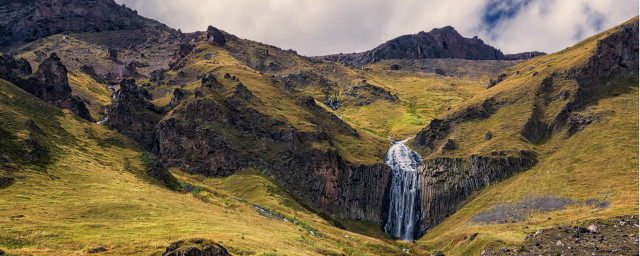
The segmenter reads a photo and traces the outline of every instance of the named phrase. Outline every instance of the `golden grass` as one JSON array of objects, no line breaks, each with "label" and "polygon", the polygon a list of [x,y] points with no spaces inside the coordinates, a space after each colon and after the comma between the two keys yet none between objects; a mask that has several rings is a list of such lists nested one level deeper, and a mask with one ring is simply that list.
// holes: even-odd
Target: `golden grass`
[{"label": "golden grass", "polygon": [[[639,210],[638,182],[639,168],[638,109],[639,94],[637,77],[612,81],[616,86],[596,97],[578,113],[585,116],[599,116],[599,119],[571,137],[561,131],[535,145],[525,141],[515,128],[527,121],[519,117],[526,115],[531,99],[513,100],[514,104],[503,108],[490,118],[460,123],[452,135],[462,146],[451,155],[486,154],[492,150],[504,150],[532,149],[539,153],[538,163],[533,167],[502,182],[484,189],[479,196],[424,236],[419,243],[430,250],[443,250],[448,255],[477,255],[487,248],[511,247],[521,243],[526,235],[540,229],[588,219],[637,214]],[[517,95],[531,95],[541,79],[552,72],[559,72],[584,63],[595,48],[596,41],[619,28],[615,28],[590,38],[575,46],[557,53],[532,59],[508,70],[511,77],[493,88],[476,96],[468,104],[477,103],[488,97],[513,97]],[[526,222],[481,225],[470,222],[471,218],[498,203],[512,203],[535,197],[561,197],[583,202],[589,199],[598,199],[611,204],[607,209],[601,209],[581,204],[570,206],[558,211],[535,213]],[[555,115],[560,108],[556,106],[547,106],[547,115]],[[459,238],[479,232],[478,238],[471,242]],[[484,141],[483,136],[488,129],[495,135],[489,142]],[[575,83],[564,82],[557,86],[564,89],[572,87]],[[535,78],[529,74],[537,70],[539,74]],[[611,93],[621,93],[616,97],[611,97]],[[522,75],[513,74],[519,70]]]}]

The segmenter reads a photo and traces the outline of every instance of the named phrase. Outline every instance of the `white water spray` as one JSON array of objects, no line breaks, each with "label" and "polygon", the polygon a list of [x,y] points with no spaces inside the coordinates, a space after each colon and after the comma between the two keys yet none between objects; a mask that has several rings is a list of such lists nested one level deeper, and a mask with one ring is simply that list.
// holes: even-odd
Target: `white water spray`
[{"label": "white water spray", "polygon": [[423,232],[423,215],[421,197],[421,182],[417,170],[421,163],[422,157],[416,152],[404,144],[411,138],[400,141],[396,141],[389,149],[385,157],[385,163],[392,168],[392,179],[390,189],[390,201],[388,221],[384,227],[385,232],[404,240],[413,240]]}]

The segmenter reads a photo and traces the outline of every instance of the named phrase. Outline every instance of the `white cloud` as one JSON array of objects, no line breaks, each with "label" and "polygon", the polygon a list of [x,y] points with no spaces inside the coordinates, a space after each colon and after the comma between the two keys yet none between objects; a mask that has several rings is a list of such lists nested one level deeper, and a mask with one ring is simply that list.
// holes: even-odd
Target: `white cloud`
[{"label": "white cloud", "polygon": [[434,1],[402,0],[391,1],[377,0],[258,0],[115,0],[139,11],[141,15],[152,18],[185,32],[205,29],[209,24],[240,37],[262,42],[286,49],[292,48],[304,55],[320,55],[344,52],[356,52],[368,50],[386,41],[401,35],[410,34],[450,25],[466,37],[478,36],[488,44],[500,49],[505,53],[515,53],[535,50],[549,52],[561,50],[597,33],[608,29],[638,15],[638,0],[533,0],[526,5],[513,17],[499,20],[491,30],[482,24],[489,0]]}]

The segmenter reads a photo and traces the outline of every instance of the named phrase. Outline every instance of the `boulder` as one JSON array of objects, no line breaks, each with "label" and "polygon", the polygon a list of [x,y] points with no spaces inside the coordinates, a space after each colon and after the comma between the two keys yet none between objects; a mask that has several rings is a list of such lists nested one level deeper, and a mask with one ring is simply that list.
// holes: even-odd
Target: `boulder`
[{"label": "boulder", "polygon": [[181,240],[176,242],[171,243],[166,249],[162,256],[231,256],[225,248],[221,245],[210,240],[194,238],[190,240],[184,241]]},{"label": "boulder", "polygon": [[390,68],[390,70],[398,70],[401,68],[399,66],[394,64],[394,66],[393,64]]},{"label": "boulder", "polygon": [[591,225],[587,228],[590,233],[598,233],[598,227],[595,225],[593,224]]},{"label": "boulder", "polygon": [[218,46],[221,47],[225,45],[226,41],[224,36],[225,35],[216,28],[210,25],[207,29],[206,35],[207,41],[210,45],[214,46]]}]

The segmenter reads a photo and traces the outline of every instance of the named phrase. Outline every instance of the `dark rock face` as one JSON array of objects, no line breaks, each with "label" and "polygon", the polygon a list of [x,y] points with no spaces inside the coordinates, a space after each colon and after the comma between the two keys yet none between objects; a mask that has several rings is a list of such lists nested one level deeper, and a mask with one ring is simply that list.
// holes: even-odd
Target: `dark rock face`
[{"label": "dark rock face", "polygon": [[173,70],[177,70],[182,68],[185,64],[185,63],[181,61],[188,55],[192,52],[195,47],[196,46],[188,43],[184,43],[186,44],[179,44],[178,47],[175,52],[174,52],[172,61],[169,64],[170,69]]},{"label": "dark rock face", "polygon": [[3,2],[0,10],[0,45],[5,46],[17,43],[28,42],[48,36],[65,32],[95,32],[144,28],[145,24],[152,21],[137,15],[137,12],[118,4],[112,0],[90,0],[86,1],[70,0],[8,0]]},{"label": "dark rock face", "polygon": [[151,96],[144,88],[138,87],[133,79],[129,79],[120,81],[120,88],[116,95],[114,104],[110,111],[110,116],[108,120],[108,125],[116,129],[123,134],[137,142],[147,150],[151,152],[157,152],[157,146],[153,135],[155,126],[162,118],[162,114],[164,114],[164,110],[156,107],[150,102]]},{"label": "dark rock face", "polygon": [[424,221],[425,229],[431,229],[461,208],[460,203],[474,192],[501,181],[507,177],[525,170],[534,164],[534,159],[527,157],[514,157],[500,158],[484,157],[473,155],[467,159],[457,158],[437,158],[425,160],[418,171],[422,177],[423,184],[422,195],[424,214]]},{"label": "dark rock face", "polygon": [[84,103],[79,97],[71,95],[72,91],[68,83],[67,70],[55,53],[52,53],[50,57],[43,61],[40,65],[36,73],[32,77],[27,80],[13,80],[19,87],[33,95],[57,107],[70,110],[77,115],[86,120],[93,121]]},{"label": "dark rock face", "polygon": [[505,54],[503,58],[503,60],[525,60],[530,59],[539,56],[547,55],[543,52],[534,51],[532,52],[526,52],[514,54]]},{"label": "dark rock face", "polygon": [[162,256],[231,256],[225,248],[221,245],[210,240],[196,238],[186,241],[182,241],[182,240],[171,243],[166,249]]},{"label": "dark rock face", "polygon": [[208,43],[213,46],[217,46],[221,47],[225,45],[226,41],[224,36],[225,35],[216,28],[212,26],[209,26],[206,32],[206,36],[207,40]]}]

